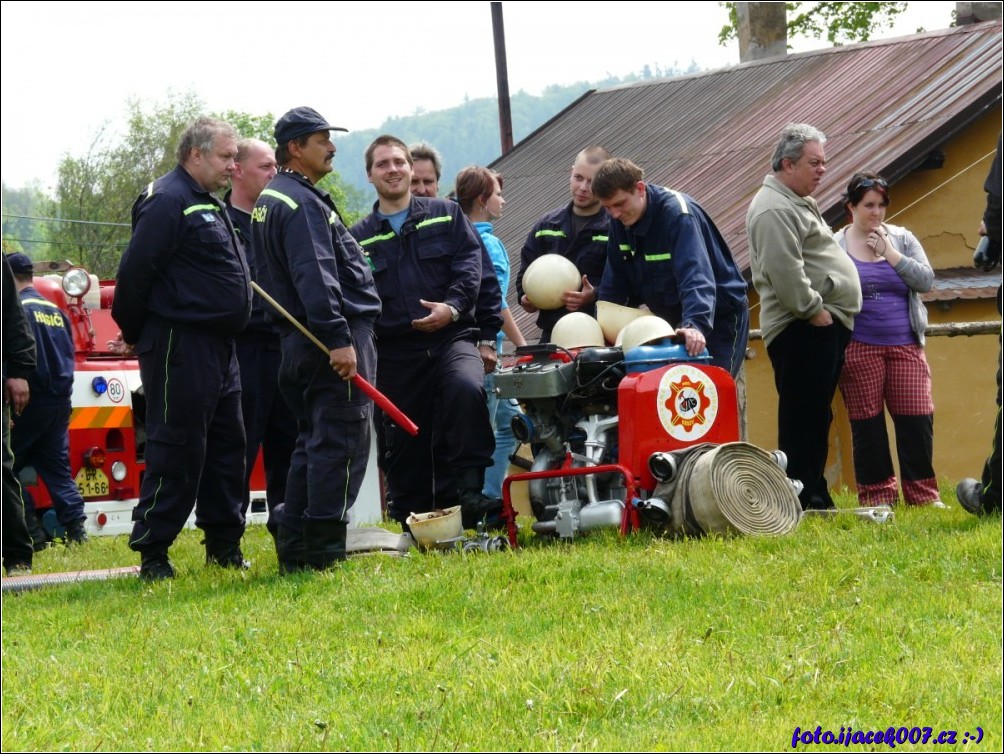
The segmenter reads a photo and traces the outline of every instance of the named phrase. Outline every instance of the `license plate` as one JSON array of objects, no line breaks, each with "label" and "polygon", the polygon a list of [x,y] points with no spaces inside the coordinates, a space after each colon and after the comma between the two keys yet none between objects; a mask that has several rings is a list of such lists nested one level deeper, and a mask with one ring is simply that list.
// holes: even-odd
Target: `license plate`
[{"label": "license plate", "polygon": [[109,483],[107,475],[102,470],[84,467],[80,470],[74,479],[83,497],[101,497],[109,495]]}]

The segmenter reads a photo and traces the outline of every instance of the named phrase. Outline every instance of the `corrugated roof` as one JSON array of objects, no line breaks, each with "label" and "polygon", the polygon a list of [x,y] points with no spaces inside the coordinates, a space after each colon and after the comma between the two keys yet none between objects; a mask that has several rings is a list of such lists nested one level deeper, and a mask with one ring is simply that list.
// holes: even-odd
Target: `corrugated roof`
[{"label": "corrugated roof", "polygon": [[988,272],[983,272],[969,268],[952,268],[948,269],[937,270],[931,290],[921,295],[921,299],[926,302],[939,301],[948,301],[964,299],[981,299],[994,297],[1002,282],[1002,274],[1000,269]]},{"label": "corrugated roof", "polygon": [[[829,170],[816,202],[831,223],[841,214],[840,194],[855,169],[867,163],[894,183],[916,167],[936,148],[1001,100],[1002,68],[1002,26],[999,20],[969,26],[773,58],[706,73],[638,83],[588,93],[492,164],[505,177],[506,214],[494,229],[508,250],[516,271],[525,235],[539,215],[569,201],[568,175],[576,152],[591,144],[602,144],[613,154],[631,159],[644,168],[646,179],[693,195],[715,220],[744,271],[749,267],[745,222],[748,205],[770,169],[769,160],[782,127],[789,122],[808,122],[826,133]],[[512,310],[524,332],[536,330],[517,304]],[[514,288],[508,298],[515,305]]]}]

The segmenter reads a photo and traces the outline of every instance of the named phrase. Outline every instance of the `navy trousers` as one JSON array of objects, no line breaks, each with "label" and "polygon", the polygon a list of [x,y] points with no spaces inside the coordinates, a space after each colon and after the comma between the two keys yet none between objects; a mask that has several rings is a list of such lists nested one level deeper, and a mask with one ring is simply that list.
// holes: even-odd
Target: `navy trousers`
[{"label": "navy trousers", "polygon": [[385,417],[383,426],[386,449],[384,468],[387,480],[388,515],[403,522],[411,512],[424,512],[457,504],[456,479],[465,471],[482,470],[491,465],[495,442],[484,389],[484,366],[474,343],[463,338],[420,349],[398,341],[378,343],[379,389],[420,427],[418,437],[412,437]]},{"label": "navy trousers", "polygon": [[194,506],[197,526],[218,542],[239,542],[244,530],[245,436],[241,412],[241,391],[234,339],[194,329],[178,327],[153,319],[145,325],[136,347],[146,402],[146,470],[141,486],[140,499],[134,511],[130,548],[140,552],[168,547],[183,527]]},{"label": "navy trousers", "polygon": [[[280,389],[297,423],[297,437],[290,463],[284,508],[277,524],[300,531],[312,521],[347,522],[365,473],[369,454],[372,407],[371,400],[353,384],[345,381],[331,368],[327,355],[297,331],[282,336],[282,361],[279,374]],[[376,368],[376,355],[371,326],[350,323],[357,362],[357,373],[372,383]]]},{"label": "navy trousers", "polygon": [[14,455],[14,472],[17,476],[25,466],[32,466],[44,482],[50,494],[58,521],[65,527],[71,523],[85,519],[84,500],[71,474],[68,427],[71,413],[70,399],[52,399],[45,396],[33,397],[17,419],[11,432],[11,444]]},{"label": "navy trousers", "polygon": [[[246,479],[249,480],[260,449],[262,454],[266,480],[266,501],[269,512],[284,501],[291,457],[296,443],[297,433],[296,420],[282,396],[277,383],[281,359],[277,337],[253,334],[241,334],[236,341],[241,383],[241,406],[246,435]],[[246,514],[250,500],[246,491],[244,508]]]}]

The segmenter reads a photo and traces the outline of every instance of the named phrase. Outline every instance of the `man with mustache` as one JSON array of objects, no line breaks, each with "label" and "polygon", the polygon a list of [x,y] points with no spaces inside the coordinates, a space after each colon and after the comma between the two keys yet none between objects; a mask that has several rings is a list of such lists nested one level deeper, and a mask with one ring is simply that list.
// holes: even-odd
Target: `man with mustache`
[{"label": "man with mustache", "polygon": [[299,106],[281,116],[274,127],[279,171],[258,198],[252,213],[252,242],[262,287],[330,350],[327,356],[287,320],[271,314],[280,332],[282,360],[279,375],[280,390],[297,421],[298,432],[287,481],[285,501],[272,511],[280,573],[289,573],[306,569],[323,570],[345,559],[348,515],[359,491],[367,466],[372,403],[350,380],[357,374],[370,381],[375,380],[376,358],[373,336],[374,323],[381,309],[370,268],[358,244],[346,230],[330,195],[315,186],[331,169],[336,150],[329,131],[346,130],[329,124],[315,109]]}]

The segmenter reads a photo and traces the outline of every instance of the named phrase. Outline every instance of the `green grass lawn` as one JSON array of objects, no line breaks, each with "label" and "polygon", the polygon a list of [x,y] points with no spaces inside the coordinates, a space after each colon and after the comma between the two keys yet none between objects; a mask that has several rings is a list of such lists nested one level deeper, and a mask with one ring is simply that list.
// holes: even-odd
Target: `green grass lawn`
[{"label": "green grass lawn", "polygon": [[[255,565],[245,574],[204,567],[198,532],[185,531],[171,552],[179,578],[150,586],[134,578],[66,585],[2,598],[2,748],[6,750],[570,750],[791,749],[793,730],[911,728],[958,731],[956,746],[896,745],[896,749],[1000,751],[1002,742],[1002,531],[1000,518],[978,519],[965,513],[946,489],[947,510],[898,508],[894,521],[882,525],[848,516],[807,520],[789,537],[673,541],[604,531],[565,545],[528,536],[521,550],[489,555],[443,554],[357,557],[329,573],[278,577],[270,538],[263,526],[249,529],[244,548]],[[139,559],[120,538],[97,538],[80,548],[59,547],[36,556],[36,573],[136,564]],[[852,744],[849,750],[891,750],[888,746]],[[799,744],[798,749],[827,750],[834,746]],[[982,742],[962,740],[982,728]]]}]

